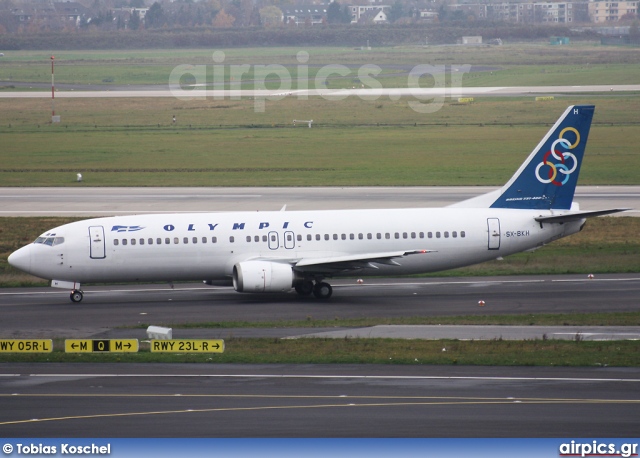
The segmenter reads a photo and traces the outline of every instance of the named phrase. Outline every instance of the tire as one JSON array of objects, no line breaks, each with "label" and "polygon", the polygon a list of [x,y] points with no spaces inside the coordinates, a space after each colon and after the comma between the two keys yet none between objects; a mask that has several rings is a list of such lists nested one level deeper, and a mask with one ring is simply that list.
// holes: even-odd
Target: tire
[{"label": "tire", "polygon": [[295,285],[295,290],[299,295],[303,296],[307,296],[311,294],[314,290],[314,286],[312,282],[310,281],[304,281]]},{"label": "tire", "polygon": [[77,303],[81,302],[83,299],[83,294],[81,291],[75,290],[70,294],[70,298],[72,302]]},{"label": "tire", "polygon": [[331,285],[325,282],[317,283],[313,289],[313,293],[316,298],[324,300],[330,298],[332,294],[332,289]]}]

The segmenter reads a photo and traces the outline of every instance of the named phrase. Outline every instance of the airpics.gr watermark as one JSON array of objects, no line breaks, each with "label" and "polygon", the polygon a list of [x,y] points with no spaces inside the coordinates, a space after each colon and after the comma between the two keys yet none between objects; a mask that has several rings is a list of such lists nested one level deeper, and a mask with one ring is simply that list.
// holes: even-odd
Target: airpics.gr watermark
[{"label": "airpics.gr watermark", "polygon": [[[266,111],[266,100],[281,100],[287,97],[295,97],[299,100],[308,100],[309,96],[319,96],[327,100],[338,101],[351,96],[357,96],[363,100],[374,101],[386,96],[393,100],[398,100],[403,96],[408,96],[414,99],[407,102],[414,111],[425,114],[435,112],[442,108],[446,97],[461,97],[462,79],[464,74],[470,72],[471,65],[462,65],[456,66],[423,64],[414,66],[407,74],[407,87],[400,89],[384,89],[382,84],[378,79],[383,71],[380,66],[373,64],[366,64],[354,69],[341,64],[329,64],[319,67],[313,78],[309,78],[309,52],[300,50],[296,55],[297,64],[289,67],[279,64],[225,64],[225,52],[215,50],[212,54],[213,65],[198,65],[182,64],[174,67],[169,78],[169,88],[173,96],[181,100],[204,100],[208,98],[215,100],[239,100],[243,97],[250,97],[254,99],[254,112],[261,113]],[[330,77],[352,78],[359,85],[348,89],[327,89]],[[422,77],[428,77],[434,82],[430,88],[424,88],[419,85]],[[278,89],[267,89],[275,84],[279,84]],[[246,80],[251,74],[253,79]]]},{"label": "airpics.gr watermark", "polygon": [[92,456],[103,456],[111,454],[111,443],[99,445],[94,443],[83,445],[64,443],[53,445],[35,444],[31,443],[27,444],[17,443],[15,445],[7,443],[3,445],[3,453],[6,455],[23,455],[27,456],[34,455],[69,455]]},{"label": "airpics.gr watermark", "polygon": [[597,456],[599,457],[614,456],[626,458],[638,456],[638,443],[625,443],[618,445],[611,443],[600,442],[596,440],[589,442],[585,442],[572,440],[570,443],[564,443],[559,446],[559,457],[582,457]]}]

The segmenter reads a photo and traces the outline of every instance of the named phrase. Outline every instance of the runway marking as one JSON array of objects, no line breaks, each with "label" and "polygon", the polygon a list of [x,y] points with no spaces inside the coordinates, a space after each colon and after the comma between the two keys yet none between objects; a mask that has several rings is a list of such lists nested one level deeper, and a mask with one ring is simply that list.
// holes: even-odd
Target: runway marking
[{"label": "runway marking", "polygon": [[307,375],[285,374],[111,374],[107,373],[83,374],[10,374],[15,377],[45,377],[76,378],[98,378],[102,377],[115,378],[231,378],[265,378],[270,379],[274,378],[285,379],[357,379],[406,380],[468,380],[491,381],[515,381],[519,382],[532,381],[584,382],[625,382],[640,383],[640,378],[589,378],[567,377],[508,377],[486,376],[406,376],[384,375]]},{"label": "runway marking", "polygon": [[[549,282],[553,283],[570,282],[581,282],[585,283],[606,282],[621,282],[640,281],[640,277],[635,277],[631,278],[615,278],[573,279],[526,279],[504,280],[456,281],[435,281],[413,282],[378,283],[360,284],[344,283],[333,284],[334,288],[352,287],[355,288],[401,286],[431,286],[454,285],[492,285],[509,284],[540,283]],[[84,291],[93,294],[102,294],[130,292],[132,293],[141,292],[163,292],[186,291],[200,291],[204,292],[219,291],[231,291],[231,287],[201,286],[203,287],[160,288],[120,289],[96,290],[86,290]],[[48,291],[3,292],[0,292],[0,296],[25,295],[64,294],[68,294],[68,290],[59,290],[53,289]]]},{"label": "runway marking", "polygon": [[[166,415],[188,413],[234,412],[251,411],[312,409],[325,408],[381,407],[393,407],[451,405],[491,405],[564,404],[633,404],[640,403],[640,400],[576,399],[530,398],[466,398],[444,397],[424,398],[364,397],[334,396],[328,398],[338,398],[350,401],[357,399],[432,399],[432,402],[404,402],[352,403],[305,405],[274,406],[235,407],[202,409],[186,409],[159,411],[133,412],[38,418],[0,422],[0,426],[55,421],[78,420],[157,415]],[[208,395],[213,397],[260,398],[265,398],[265,396],[238,395]],[[315,396],[266,396],[266,398],[279,399],[304,398],[319,398]],[[49,395],[55,397],[77,397],[81,396],[110,397],[118,397],[123,395]],[[154,395],[127,395],[127,397],[158,397]],[[181,395],[178,397],[198,397],[198,395]],[[160,397],[170,396],[175,398],[179,395],[162,395]],[[48,396],[46,395],[27,395],[31,396]]]}]

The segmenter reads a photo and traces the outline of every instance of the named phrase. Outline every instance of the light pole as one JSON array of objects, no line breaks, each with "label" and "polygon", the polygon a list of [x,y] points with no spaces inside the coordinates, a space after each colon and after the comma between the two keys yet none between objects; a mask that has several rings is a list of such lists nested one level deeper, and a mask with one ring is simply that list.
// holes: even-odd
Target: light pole
[{"label": "light pole", "polygon": [[56,116],[55,113],[55,96],[54,75],[54,60],[55,58],[52,54],[51,59],[51,69],[52,97],[52,123],[60,122],[60,116]]}]

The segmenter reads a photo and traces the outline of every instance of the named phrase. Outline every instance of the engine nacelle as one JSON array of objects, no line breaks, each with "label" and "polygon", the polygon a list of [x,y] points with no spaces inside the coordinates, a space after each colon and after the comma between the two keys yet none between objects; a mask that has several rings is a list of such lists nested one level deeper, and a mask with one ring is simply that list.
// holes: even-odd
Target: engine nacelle
[{"label": "engine nacelle", "polygon": [[235,290],[239,292],[277,292],[288,291],[292,289],[295,275],[291,265],[266,261],[244,261],[236,264],[233,269],[233,285]]}]

